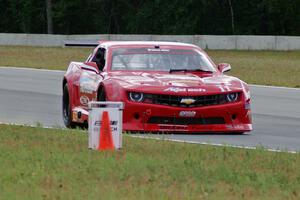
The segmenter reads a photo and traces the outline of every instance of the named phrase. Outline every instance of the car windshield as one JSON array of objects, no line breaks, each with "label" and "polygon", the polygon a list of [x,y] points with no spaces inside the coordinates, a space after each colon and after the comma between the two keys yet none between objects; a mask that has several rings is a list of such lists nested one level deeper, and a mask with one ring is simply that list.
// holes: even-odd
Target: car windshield
[{"label": "car windshield", "polygon": [[149,48],[122,48],[113,50],[112,55],[112,63],[111,70],[129,70],[136,71],[134,70],[159,71],[170,71],[168,72],[177,71],[196,71],[215,72],[216,70],[213,65],[208,59],[205,55],[200,52],[195,50],[177,49]]}]

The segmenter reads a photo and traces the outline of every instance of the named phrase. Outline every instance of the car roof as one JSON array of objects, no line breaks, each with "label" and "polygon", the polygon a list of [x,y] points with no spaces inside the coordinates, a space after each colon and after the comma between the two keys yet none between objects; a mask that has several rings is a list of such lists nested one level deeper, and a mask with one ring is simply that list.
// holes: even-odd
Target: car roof
[{"label": "car roof", "polygon": [[188,47],[199,48],[198,46],[191,44],[178,42],[160,41],[100,41],[100,46],[107,48],[117,46],[154,46],[167,46]]}]

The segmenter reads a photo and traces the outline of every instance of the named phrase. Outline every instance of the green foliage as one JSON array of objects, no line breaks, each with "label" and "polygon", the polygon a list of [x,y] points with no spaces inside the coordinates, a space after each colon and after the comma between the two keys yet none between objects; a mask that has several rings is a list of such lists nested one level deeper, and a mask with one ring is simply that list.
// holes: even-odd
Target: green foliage
[{"label": "green foliage", "polygon": [[47,27],[45,16],[45,2],[38,0],[0,0],[0,11],[1,9],[0,15],[1,19],[0,22],[0,32],[14,32],[19,33],[17,32],[30,33],[42,33],[46,31],[46,25]]},{"label": "green foliage", "polygon": [[[231,0],[235,30],[232,30],[230,6],[229,0],[129,0],[51,0],[52,4],[54,33],[59,34],[170,34],[188,34],[192,35],[197,34],[247,34],[270,35],[300,35],[300,0]],[[46,0],[0,0],[0,32],[41,33],[47,33]]]}]

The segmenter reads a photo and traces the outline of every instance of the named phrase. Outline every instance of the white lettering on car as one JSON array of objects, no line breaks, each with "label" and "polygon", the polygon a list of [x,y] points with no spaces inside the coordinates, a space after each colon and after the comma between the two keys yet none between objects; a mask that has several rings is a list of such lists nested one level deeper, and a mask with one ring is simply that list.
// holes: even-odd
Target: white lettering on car
[{"label": "white lettering on car", "polygon": [[206,90],[207,89],[199,88],[186,88],[174,87],[171,87],[167,88],[163,91],[169,91],[177,93],[178,92],[205,92]]},{"label": "white lettering on car", "polygon": [[180,92],[186,92],[186,88],[172,87],[170,87],[166,89],[163,91],[168,91],[177,92],[175,93]]}]

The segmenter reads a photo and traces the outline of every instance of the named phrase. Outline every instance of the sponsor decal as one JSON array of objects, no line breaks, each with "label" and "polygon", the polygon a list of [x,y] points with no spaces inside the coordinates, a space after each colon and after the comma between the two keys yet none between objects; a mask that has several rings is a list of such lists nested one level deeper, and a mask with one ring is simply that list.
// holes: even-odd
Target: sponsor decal
[{"label": "sponsor decal", "polygon": [[238,124],[233,127],[236,129],[244,129],[244,126],[239,124]]},{"label": "sponsor decal", "polygon": [[231,125],[226,125],[227,130],[228,129],[232,129],[234,127]]},{"label": "sponsor decal", "polygon": [[190,92],[205,92],[206,90],[207,89],[197,88],[188,88],[187,91]]},{"label": "sponsor decal", "polygon": [[178,92],[205,92],[206,90],[207,89],[199,88],[186,88],[174,87],[171,87],[167,88],[163,91],[169,91],[177,93]]},{"label": "sponsor decal", "polygon": [[83,93],[91,94],[95,91],[97,90],[97,86],[99,81],[96,76],[93,76],[86,73],[84,73],[80,78],[79,82],[80,84],[80,92]]},{"label": "sponsor decal", "polygon": [[180,92],[186,92],[186,88],[172,87],[170,87],[166,89],[163,91],[168,91],[177,92],[175,93]]},{"label": "sponsor decal", "polygon": [[194,117],[196,115],[196,111],[180,111],[179,114],[180,117]]},{"label": "sponsor decal", "polygon": [[[95,121],[94,125],[97,126],[101,126],[102,122],[103,121]],[[118,123],[118,121],[110,121],[110,125],[117,125]]]},{"label": "sponsor decal", "polygon": [[83,105],[88,105],[89,99],[87,96],[81,96],[80,99],[80,103]]},{"label": "sponsor decal", "polygon": [[197,100],[190,98],[185,98],[181,99],[180,103],[182,103],[188,105],[192,104]]},{"label": "sponsor decal", "polygon": [[[118,126],[118,121],[110,121],[111,131],[118,131],[118,127],[117,124]],[[94,124],[95,128],[94,126],[94,131],[99,131],[100,129],[100,127],[102,123],[102,121],[95,121]]]},{"label": "sponsor decal", "polygon": [[80,92],[83,93],[92,94],[94,91],[88,88],[80,87]]}]

